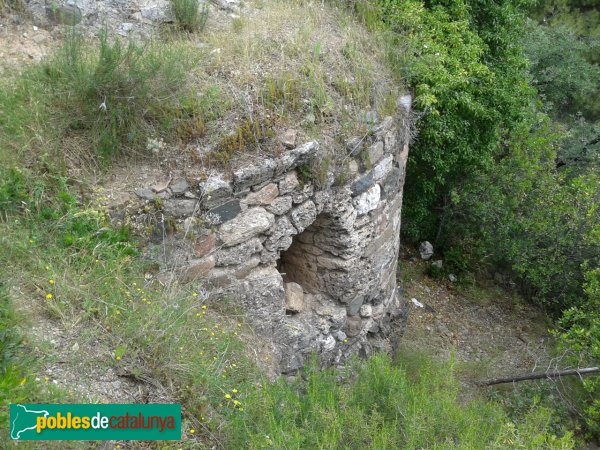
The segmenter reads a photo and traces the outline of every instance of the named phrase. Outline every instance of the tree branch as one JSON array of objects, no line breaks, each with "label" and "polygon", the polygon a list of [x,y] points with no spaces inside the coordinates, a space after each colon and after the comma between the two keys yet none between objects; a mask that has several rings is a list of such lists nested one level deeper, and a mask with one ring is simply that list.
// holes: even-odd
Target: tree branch
[{"label": "tree branch", "polygon": [[574,369],[568,370],[547,372],[509,377],[486,380],[475,382],[479,386],[489,386],[498,384],[518,382],[522,381],[538,379],[548,379],[559,378],[563,376],[569,376],[576,375],[580,376],[600,373],[600,367],[591,367],[589,368]]}]

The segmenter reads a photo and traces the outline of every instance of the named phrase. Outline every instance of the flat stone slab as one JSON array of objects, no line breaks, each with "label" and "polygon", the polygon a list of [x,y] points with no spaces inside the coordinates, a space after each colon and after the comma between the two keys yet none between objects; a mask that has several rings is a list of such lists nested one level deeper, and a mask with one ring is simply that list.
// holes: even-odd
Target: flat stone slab
[{"label": "flat stone slab", "polygon": [[222,224],[227,222],[233,219],[238,216],[241,211],[240,200],[235,199],[217,207],[211,209],[207,212],[216,216],[220,219],[218,223]]},{"label": "flat stone slab", "polygon": [[220,229],[221,240],[225,246],[232,246],[248,240],[253,237],[270,229],[274,224],[275,220],[274,215],[259,207],[249,209],[223,225]]}]

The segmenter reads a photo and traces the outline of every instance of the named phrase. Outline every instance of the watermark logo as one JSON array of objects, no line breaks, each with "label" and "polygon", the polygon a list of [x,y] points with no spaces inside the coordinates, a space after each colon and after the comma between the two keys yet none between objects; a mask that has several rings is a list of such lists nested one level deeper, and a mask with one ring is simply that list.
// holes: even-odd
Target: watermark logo
[{"label": "watermark logo", "polygon": [[14,440],[181,440],[181,405],[176,404],[10,404],[10,438]]}]

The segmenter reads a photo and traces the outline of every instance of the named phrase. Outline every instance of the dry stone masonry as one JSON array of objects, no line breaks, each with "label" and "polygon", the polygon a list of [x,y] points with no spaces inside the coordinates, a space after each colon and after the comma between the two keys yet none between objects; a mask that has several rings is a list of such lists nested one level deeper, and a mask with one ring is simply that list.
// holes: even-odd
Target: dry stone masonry
[{"label": "dry stone masonry", "polygon": [[[135,194],[150,207],[134,219],[149,224],[158,217],[154,230],[156,239],[154,258],[160,262],[162,272],[156,275],[166,283],[174,278],[199,284],[216,298],[228,298],[241,303],[255,330],[273,346],[277,371],[290,374],[301,368],[314,352],[323,365],[338,364],[352,354],[368,354],[375,348],[385,348],[393,320],[401,314],[401,299],[396,281],[402,196],[408,148],[403,119],[388,117],[372,128],[372,133],[351,146],[361,148],[362,156],[351,151],[341,166],[348,168],[345,180],[334,182],[334,174],[329,172],[323,181],[306,176],[307,168],[318,164],[321,150],[318,142],[308,142],[290,149],[278,157],[265,159],[231,172],[216,174],[197,184],[183,177],[175,178],[166,183],[140,188]],[[291,130],[285,135],[286,147],[294,147],[295,135]]]}]

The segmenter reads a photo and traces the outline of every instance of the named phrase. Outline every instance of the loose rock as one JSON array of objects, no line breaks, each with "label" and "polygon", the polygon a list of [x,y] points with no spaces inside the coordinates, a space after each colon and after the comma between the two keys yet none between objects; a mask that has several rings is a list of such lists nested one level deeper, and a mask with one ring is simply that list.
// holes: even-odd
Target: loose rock
[{"label": "loose rock", "polygon": [[419,250],[420,256],[422,260],[428,260],[433,256],[434,252],[434,250],[432,244],[428,241],[422,241],[419,247]]}]

